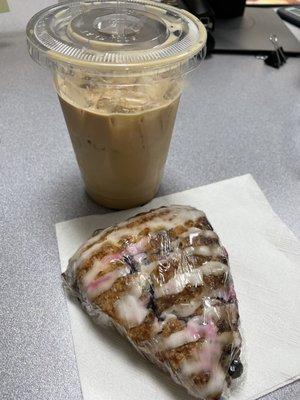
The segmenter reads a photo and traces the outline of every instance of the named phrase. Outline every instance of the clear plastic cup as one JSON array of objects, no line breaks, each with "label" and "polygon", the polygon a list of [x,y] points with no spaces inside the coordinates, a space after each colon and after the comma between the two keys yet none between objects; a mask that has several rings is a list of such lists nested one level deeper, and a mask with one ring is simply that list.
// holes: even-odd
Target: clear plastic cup
[{"label": "clear plastic cup", "polygon": [[185,75],[197,66],[205,55],[206,31],[197,18],[185,11],[169,6],[145,0],[113,1],[92,1],[70,2],[52,6],[36,14],[29,22],[27,28],[27,41],[30,54],[35,61],[50,68],[87,193],[99,204],[109,208],[122,209],[144,204],[154,197],[161,182]]}]

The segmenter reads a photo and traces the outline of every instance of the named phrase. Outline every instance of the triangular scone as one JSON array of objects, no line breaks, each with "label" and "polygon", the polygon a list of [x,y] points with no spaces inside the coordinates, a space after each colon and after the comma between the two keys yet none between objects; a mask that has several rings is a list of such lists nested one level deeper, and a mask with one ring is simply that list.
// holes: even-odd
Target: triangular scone
[{"label": "triangular scone", "polygon": [[168,206],[138,215],[126,221],[97,233],[82,246],[71,259],[64,277],[68,285],[75,293],[88,313],[100,320],[106,317],[118,328],[143,355],[171,374],[172,378],[187,389],[193,395],[201,399],[219,399],[224,390],[230,386],[232,380],[241,374],[243,368],[240,362],[241,338],[239,331],[239,316],[236,296],[228,263],[227,253],[203,212],[189,206]]}]

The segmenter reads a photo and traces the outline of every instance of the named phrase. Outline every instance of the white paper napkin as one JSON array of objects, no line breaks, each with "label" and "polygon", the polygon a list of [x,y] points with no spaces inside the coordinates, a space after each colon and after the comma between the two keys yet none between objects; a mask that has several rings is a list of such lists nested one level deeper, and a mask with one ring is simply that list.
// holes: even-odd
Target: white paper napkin
[{"label": "white paper napkin", "polygon": [[[150,203],[141,208],[101,215],[89,216],[57,224],[56,228],[62,271],[66,268],[68,260],[79,246],[83,242],[98,228],[105,228],[139,212],[163,205],[172,204],[184,204],[194,206],[205,211],[209,219],[228,251],[232,273],[239,302],[242,329],[246,347],[245,351],[247,374],[239,391],[234,393],[230,398],[234,400],[252,400],[300,378],[300,243],[274,212],[251,175],[247,175],[155,199]],[[84,313],[79,306],[67,299],[75,350],[84,400],[186,400],[192,398],[166,375],[141,357],[131,345],[112,328],[95,326]]]}]

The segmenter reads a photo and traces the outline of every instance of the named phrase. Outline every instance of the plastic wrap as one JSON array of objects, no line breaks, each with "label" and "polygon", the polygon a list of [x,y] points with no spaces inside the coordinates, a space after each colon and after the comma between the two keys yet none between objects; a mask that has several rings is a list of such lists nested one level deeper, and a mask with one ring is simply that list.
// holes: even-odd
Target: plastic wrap
[{"label": "plastic wrap", "polygon": [[112,324],[130,341],[139,352],[162,369],[169,372],[174,381],[183,386],[195,397],[205,400],[217,400],[231,388],[233,379],[239,378],[243,371],[243,366],[240,360],[242,341],[239,329],[239,311],[233,282],[228,263],[228,254],[202,211],[186,206],[168,206],[138,215],[116,226],[95,232],[94,236],[81,246],[70,260],[67,270],[63,275],[66,285],[79,300],[88,314],[98,323]]}]

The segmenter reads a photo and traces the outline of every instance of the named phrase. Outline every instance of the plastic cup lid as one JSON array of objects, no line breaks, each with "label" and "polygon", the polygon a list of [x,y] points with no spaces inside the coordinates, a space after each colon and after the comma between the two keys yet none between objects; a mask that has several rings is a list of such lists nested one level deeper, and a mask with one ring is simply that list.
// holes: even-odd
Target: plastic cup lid
[{"label": "plastic cup lid", "polygon": [[198,19],[188,12],[161,3],[144,0],[110,0],[106,1],[84,1],[64,3],[48,7],[32,17],[27,26],[27,40],[30,54],[39,64],[48,66],[62,62],[89,68],[104,69],[109,68],[113,70],[143,68],[159,68],[177,64],[188,66],[189,60],[194,56],[204,51],[207,37],[205,27]]}]

